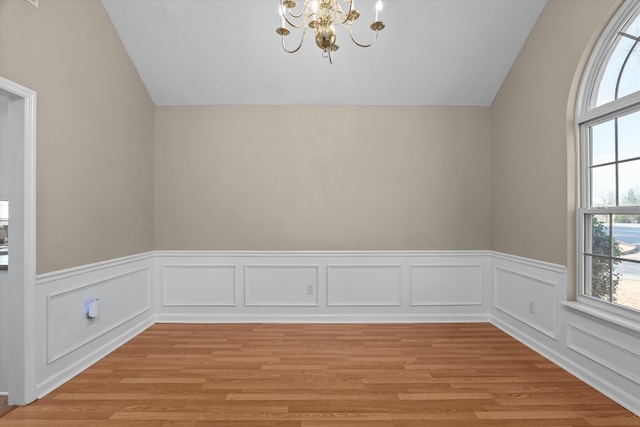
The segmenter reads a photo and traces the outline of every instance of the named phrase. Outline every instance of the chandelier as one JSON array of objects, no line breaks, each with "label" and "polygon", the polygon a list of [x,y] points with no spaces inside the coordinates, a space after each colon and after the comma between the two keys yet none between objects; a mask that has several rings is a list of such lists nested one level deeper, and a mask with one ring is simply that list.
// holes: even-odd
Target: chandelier
[{"label": "chandelier", "polygon": [[[295,53],[301,48],[308,28],[314,31],[316,44],[322,51],[323,56],[333,63],[333,53],[340,48],[336,43],[336,25],[345,24],[351,39],[358,47],[369,47],[377,40],[378,32],[386,27],[379,19],[379,15],[382,8],[382,0],[377,1],[375,11],[375,20],[370,24],[370,28],[374,33],[373,40],[367,44],[360,43],[354,38],[351,27],[360,16],[360,12],[355,7],[355,0],[305,0],[301,10],[294,10],[297,6],[296,0],[280,0],[279,12],[281,17],[281,26],[275,30],[282,37],[282,48],[289,53]],[[293,49],[288,49],[285,44],[285,37],[291,33],[289,26],[293,29],[302,29],[302,34],[299,45]],[[340,6],[343,2],[346,11]]]}]

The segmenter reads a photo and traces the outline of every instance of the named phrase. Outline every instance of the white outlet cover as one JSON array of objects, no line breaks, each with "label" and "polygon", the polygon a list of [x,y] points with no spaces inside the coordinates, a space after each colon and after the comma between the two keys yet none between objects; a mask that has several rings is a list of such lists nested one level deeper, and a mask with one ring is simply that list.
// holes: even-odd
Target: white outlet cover
[{"label": "white outlet cover", "polygon": [[38,5],[39,1],[40,0],[26,0],[27,2],[31,4],[35,7],[38,8],[39,4]]}]

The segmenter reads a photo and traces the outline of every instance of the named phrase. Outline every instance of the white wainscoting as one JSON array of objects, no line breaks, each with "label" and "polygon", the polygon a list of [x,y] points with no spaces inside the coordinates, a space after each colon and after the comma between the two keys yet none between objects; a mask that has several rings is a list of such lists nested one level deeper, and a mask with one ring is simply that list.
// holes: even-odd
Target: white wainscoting
[{"label": "white wainscoting", "polygon": [[[414,251],[372,252],[333,251],[321,252],[222,252],[200,251],[158,251],[155,258],[158,282],[163,298],[156,301],[157,321],[168,322],[398,322],[440,322],[487,321],[490,306],[489,289],[485,284],[489,273],[490,253],[485,251]],[[229,298],[234,294],[237,304],[219,304],[222,300],[219,291]],[[224,277],[214,272],[221,268],[229,269]]]},{"label": "white wainscoting", "polygon": [[584,304],[573,302],[566,302],[561,304],[560,312],[565,319],[567,356],[574,362],[575,372],[568,370],[625,407],[640,416],[640,323],[624,318],[592,309]]},{"label": "white wainscoting", "polygon": [[606,336],[600,335],[589,328],[584,326],[580,326],[572,323],[567,323],[567,347],[572,350],[581,355],[588,358],[615,373],[620,374],[640,387],[640,341],[636,340],[629,341],[628,339],[623,342],[618,339],[612,339],[611,335]]},{"label": "white wainscoting", "polygon": [[[640,417],[640,326],[626,319],[611,320],[616,316],[607,315],[603,317],[601,311],[585,308],[584,304],[566,301],[567,292],[566,271],[563,266],[497,253],[492,253],[492,282],[493,302],[491,322],[525,344],[636,414]],[[531,314],[530,307],[531,301],[535,304]]]},{"label": "white wainscoting", "polygon": [[[275,252],[157,251],[38,276],[36,290],[37,394],[41,397],[156,322],[490,322],[640,416],[640,326],[632,322],[600,318],[597,312],[566,300],[567,291],[566,272],[563,266],[487,251],[294,252]],[[101,317],[90,321],[83,312],[84,302],[94,298],[100,299]]]},{"label": "white wainscoting", "polygon": [[[36,316],[37,380],[36,391],[39,398],[94,363],[152,324],[153,320],[152,300],[153,282],[152,253],[148,253],[61,271],[38,276],[36,284]],[[98,317],[90,319],[85,312],[86,303],[98,298],[100,308]]]},{"label": "white wainscoting", "polygon": [[526,274],[501,266],[494,266],[493,286],[494,304],[495,308],[546,335],[553,339],[557,339],[557,318],[558,284],[554,282],[536,275]]},{"label": "white wainscoting", "polygon": [[[150,295],[151,285],[150,274],[151,270],[149,266],[116,276],[102,281],[89,283],[81,287],[53,293],[47,296],[47,363],[50,364],[63,357],[150,309]],[[89,318],[84,309],[88,303],[94,299],[98,301],[99,309],[99,316],[95,318]],[[128,297],[122,299],[123,294]]]}]

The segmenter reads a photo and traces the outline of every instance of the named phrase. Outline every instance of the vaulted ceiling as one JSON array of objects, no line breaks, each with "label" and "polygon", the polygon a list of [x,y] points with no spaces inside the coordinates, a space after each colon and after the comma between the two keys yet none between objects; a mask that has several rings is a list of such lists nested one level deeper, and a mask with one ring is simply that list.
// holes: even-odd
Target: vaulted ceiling
[{"label": "vaulted ceiling", "polygon": [[[101,0],[154,102],[158,105],[467,105],[486,106],[490,105],[547,0],[386,0],[380,17],[386,25],[373,47],[361,48],[353,45],[343,25],[337,28],[339,48],[331,65],[308,34],[300,52],[291,55],[282,50],[280,37],[274,31],[279,25],[278,0]],[[355,0],[362,15],[354,26],[355,37],[368,41],[374,33],[368,28],[374,16],[375,0]],[[293,32],[287,39],[288,46],[296,46],[301,35]]]}]

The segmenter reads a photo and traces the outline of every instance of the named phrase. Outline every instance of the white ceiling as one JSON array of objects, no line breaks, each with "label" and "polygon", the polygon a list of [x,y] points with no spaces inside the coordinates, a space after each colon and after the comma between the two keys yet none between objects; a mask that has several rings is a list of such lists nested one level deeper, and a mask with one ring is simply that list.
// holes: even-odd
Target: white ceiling
[{"label": "white ceiling", "polygon": [[[304,105],[490,105],[547,0],[385,0],[381,17],[386,26],[373,46],[365,49],[354,46],[342,25],[337,27],[339,49],[331,66],[308,33],[300,52],[293,54],[284,53],[275,30],[279,25],[278,0],[101,0],[154,102],[158,105]],[[374,34],[368,27],[374,16],[375,0],[356,0],[361,17],[354,26],[354,33],[365,41]],[[289,46],[298,44],[299,34],[293,33],[287,38]]]}]

